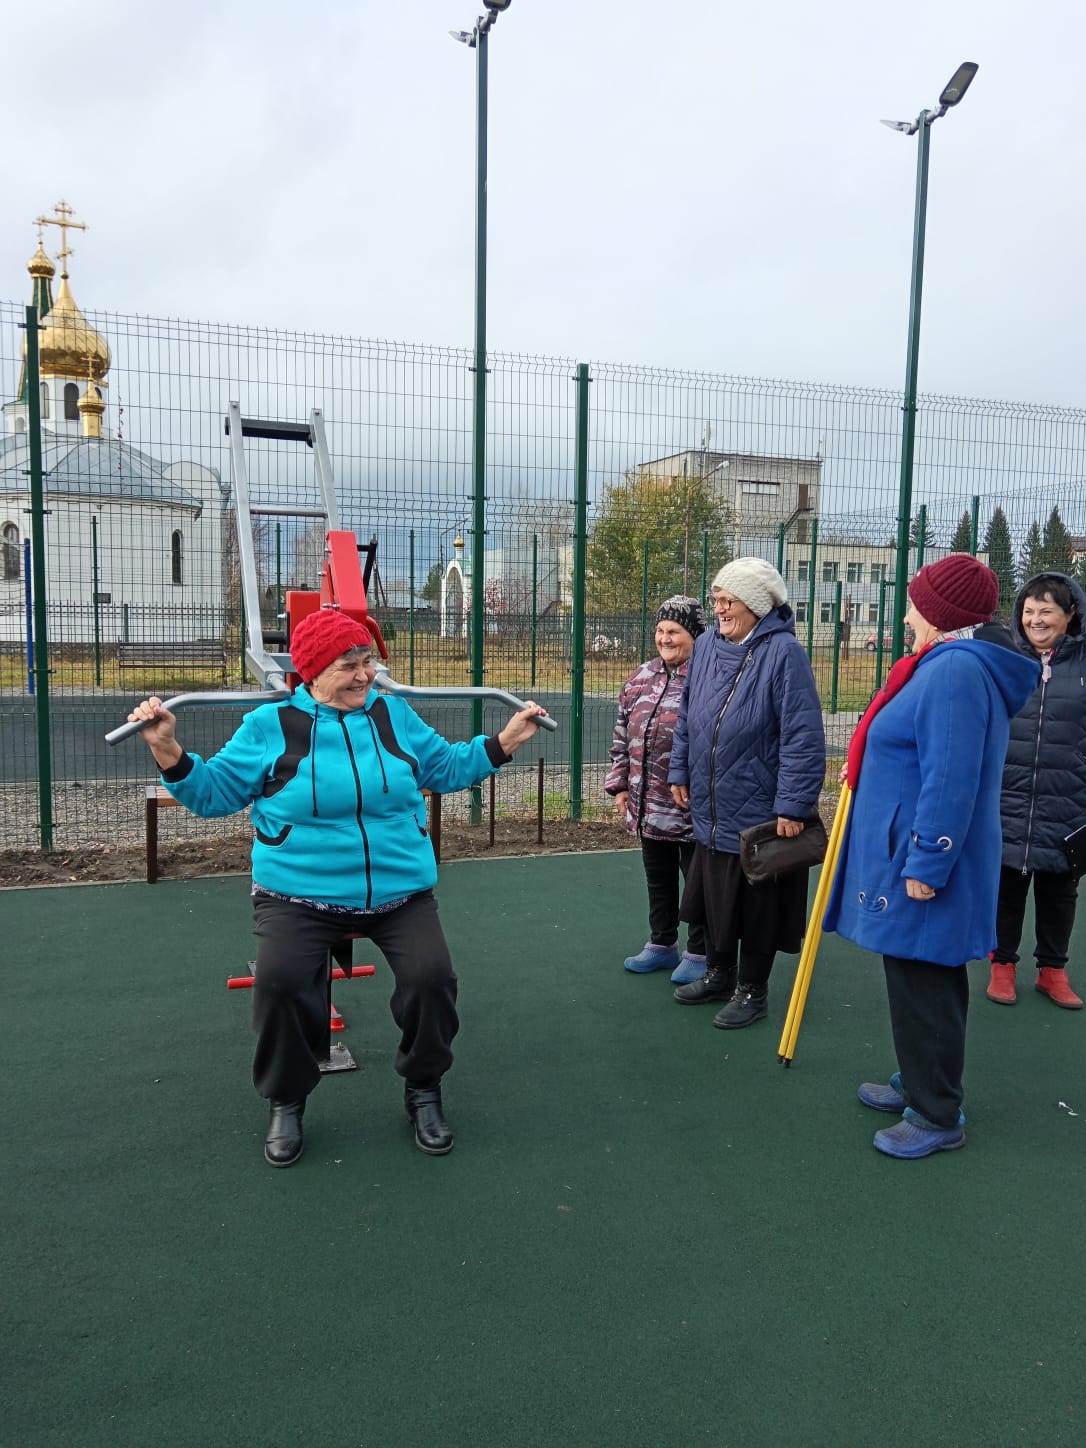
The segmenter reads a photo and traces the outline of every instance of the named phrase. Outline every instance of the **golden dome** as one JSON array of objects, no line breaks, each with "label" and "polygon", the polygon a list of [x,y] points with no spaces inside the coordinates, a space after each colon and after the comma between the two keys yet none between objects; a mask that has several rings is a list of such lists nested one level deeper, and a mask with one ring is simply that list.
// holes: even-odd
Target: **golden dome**
[{"label": "golden dome", "polygon": [[37,251],[27,264],[27,269],[32,277],[52,279],[56,270],[55,265],[45,253],[40,238]]},{"label": "golden dome", "polygon": [[62,274],[60,288],[55,302],[41,324],[39,335],[39,367],[41,376],[92,377],[99,382],[108,371],[111,363],[110,350],[105,338],[90,326],[76,305],[69,289],[67,277]]}]

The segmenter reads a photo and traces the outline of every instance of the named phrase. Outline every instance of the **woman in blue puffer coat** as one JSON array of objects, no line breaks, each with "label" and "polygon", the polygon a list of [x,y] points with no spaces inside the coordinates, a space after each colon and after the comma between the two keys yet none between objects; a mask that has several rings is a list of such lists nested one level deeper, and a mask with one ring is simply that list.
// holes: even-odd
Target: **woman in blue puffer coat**
[{"label": "woman in blue puffer coat", "polygon": [[882,953],[897,1067],[888,1084],[864,1082],[857,1092],[863,1105],[903,1118],[874,1135],[873,1146],[888,1156],[912,1160],[964,1145],[963,1078],[969,986],[966,962],[986,956],[994,944],[1000,851],[999,791],[1011,719],[1031,695],[1038,680],[1037,666],[1010,648],[971,637],[973,627],[986,621],[998,604],[997,575],[970,555],[953,554],[918,571],[909,588],[910,607],[905,619],[915,631],[915,653],[898,661],[863,717],[849,747],[846,780],[855,792],[823,925],[866,949]]},{"label": "woman in blue puffer coat", "polygon": [[452,1061],[452,1043],[458,1029],[457,982],[432,892],[438,875],[420,789],[443,793],[464,789],[496,771],[537,729],[543,709],[529,701],[497,735],[452,744],[427,725],[402,699],[375,693],[371,635],[363,624],[330,607],[306,617],[290,634],[291,665],[304,684],[286,701],[255,708],[221,749],[207,761],[185,751],[175,737],[175,717],[157,697],[143,701],[132,712],[174,798],[198,815],[218,818],[249,807],[255,835],[252,851],[254,930],[258,940],[253,993],[254,1085],[271,1109],[263,1154],[270,1166],[289,1167],[303,1154],[302,1117],[328,1046],[327,969],[329,950],[347,935],[366,936],[382,951],[396,980],[390,1008],[401,1033],[395,1068],[405,1081],[404,1102],[420,1149],[432,1156],[450,1151],[454,1140],[442,1107],[441,1079]]},{"label": "woman in blue puffer coat", "polygon": [[717,625],[695,644],[674,737],[669,778],[677,803],[690,808],[696,848],[683,899],[682,917],[706,925],[707,970],[700,980],[679,987],[673,995],[682,1004],[725,1001],[713,1024],[726,1030],[744,1027],[767,1016],[767,986],[776,951],[799,952],[806,923],[808,870],[800,869],[766,884],[750,885],[740,866],[740,832],[775,818],[780,836],[797,836],[816,810],[825,775],[825,741],[821,708],[809,659],[797,639],[784,579],[766,560],[741,557],[724,566],[714,578],[711,593]]},{"label": "woman in blue puffer coat", "polygon": [[1064,846],[1065,837],[1086,826],[1086,633],[1086,595],[1076,581],[1062,573],[1046,573],[1030,579],[1018,594],[1013,611],[1014,640],[1020,650],[1042,664],[1042,680],[1025,707],[1013,720],[1003,777],[1001,807],[1003,851],[997,919],[997,940],[993,955],[987,997],[1000,1004],[1016,1003],[1015,971],[1027,897],[1032,883],[1035,907],[1037,990],[1064,1009],[1082,1009],[1082,999],[1072,990],[1067,973],[1069,943],[1076,912],[1079,872],[1071,868]]}]

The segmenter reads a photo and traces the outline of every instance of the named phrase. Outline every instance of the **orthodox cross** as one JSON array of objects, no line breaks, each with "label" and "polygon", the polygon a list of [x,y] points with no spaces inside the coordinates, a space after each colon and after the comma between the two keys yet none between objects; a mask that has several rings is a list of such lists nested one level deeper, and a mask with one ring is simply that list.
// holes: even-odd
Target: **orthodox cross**
[{"label": "orthodox cross", "polygon": [[61,278],[67,278],[67,258],[73,254],[67,243],[67,234],[69,229],[87,230],[86,224],[73,221],[74,211],[63,199],[54,205],[55,216],[39,216],[34,223],[40,228],[44,225],[49,224],[59,226],[61,233],[61,248],[58,254],[58,259],[61,264]]}]

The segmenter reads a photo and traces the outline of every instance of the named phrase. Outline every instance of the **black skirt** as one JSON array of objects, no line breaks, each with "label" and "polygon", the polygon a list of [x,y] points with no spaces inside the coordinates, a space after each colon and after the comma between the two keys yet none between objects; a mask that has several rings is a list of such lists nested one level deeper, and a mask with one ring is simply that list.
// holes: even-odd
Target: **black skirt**
[{"label": "black skirt", "polygon": [[703,924],[714,955],[728,955],[740,941],[755,951],[799,953],[806,927],[809,869],[800,869],[769,883],[750,885],[744,876],[738,854],[717,853],[698,843],[688,872],[679,917],[686,922]]}]

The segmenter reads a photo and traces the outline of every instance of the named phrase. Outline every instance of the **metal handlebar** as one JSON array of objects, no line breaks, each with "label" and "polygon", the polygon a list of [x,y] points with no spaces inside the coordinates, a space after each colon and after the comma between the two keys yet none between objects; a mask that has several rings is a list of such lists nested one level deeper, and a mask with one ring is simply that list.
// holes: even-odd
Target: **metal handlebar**
[{"label": "metal handlebar", "polygon": [[[525,701],[504,690],[487,687],[465,686],[445,686],[423,687],[402,684],[393,679],[387,668],[378,665],[374,682],[376,687],[384,692],[407,697],[474,699],[487,699],[505,703],[515,711],[525,708]],[[548,715],[538,717],[539,726],[552,732],[558,729],[557,721]]]},{"label": "metal handlebar", "polygon": [[[507,691],[487,687],[443,686],[427,688],[402,684],[393,679],[387,668],[379,666],[376,671],[374,685],[384,692],[407,697],[489,699],[504,703],[517,712],[525,707],[525,702]],[[284,686],[260,692],[200,692],[184,693],[163,701],[163,706],[175,714],[180,709],[194,707],[231,706],[248,707],[285,700],[292,692]],[[146,723],[126,722],[104,735],[106,743],[112,746],[141,732]],[[539,726],[550,731],[558,730],[557,722],[549,716],[541,716],[538,720]]]}]

